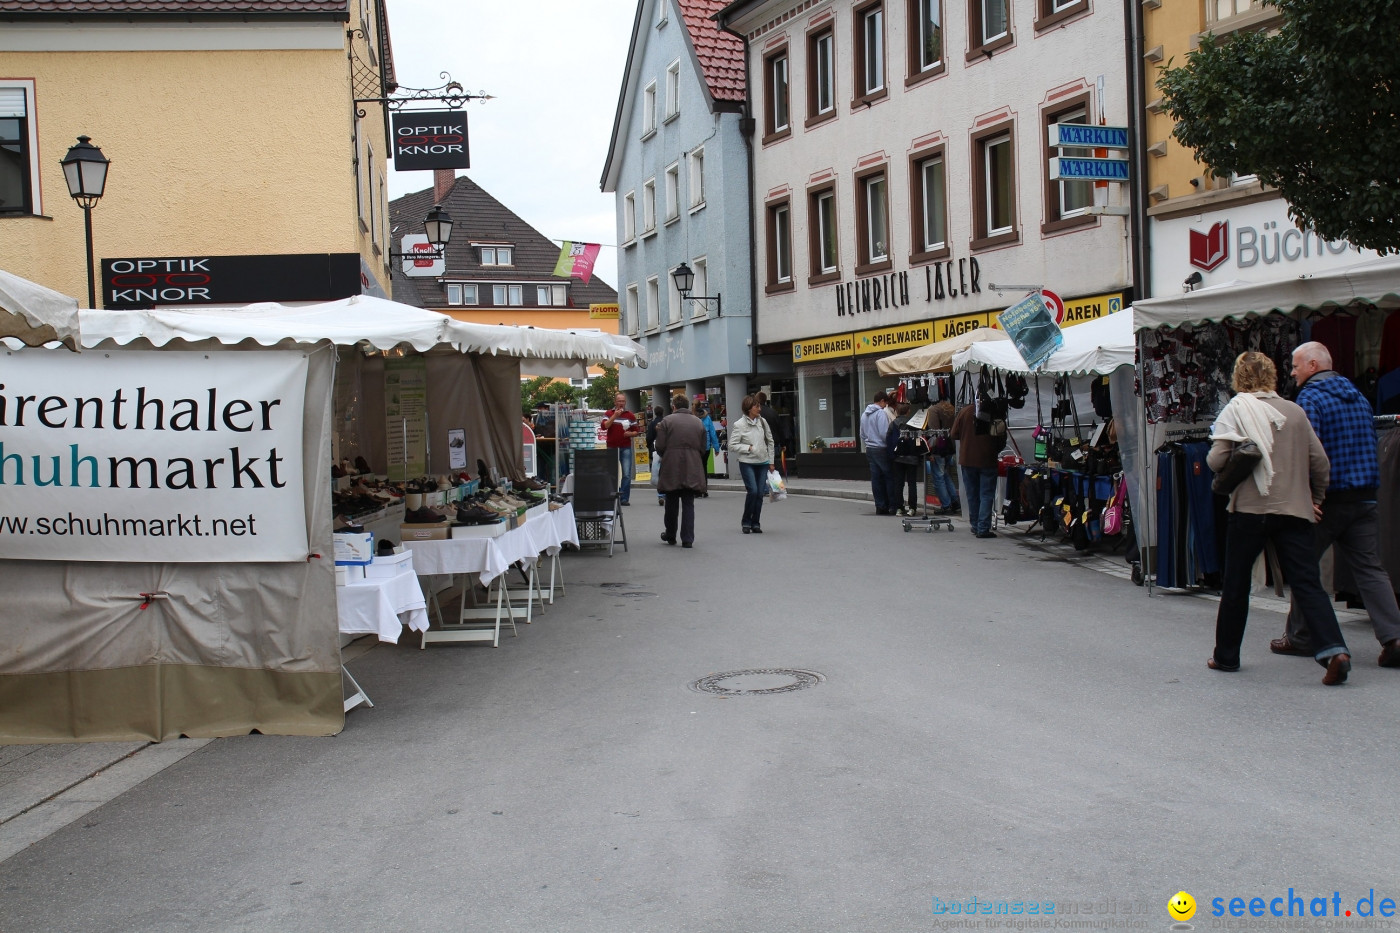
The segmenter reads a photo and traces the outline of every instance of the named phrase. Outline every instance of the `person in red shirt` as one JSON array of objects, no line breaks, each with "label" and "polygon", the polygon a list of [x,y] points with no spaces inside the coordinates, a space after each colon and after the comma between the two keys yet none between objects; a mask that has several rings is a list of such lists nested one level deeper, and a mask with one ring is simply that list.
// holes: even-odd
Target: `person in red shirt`
[{"label": "person in red shirt", "polygon": [[632,439],[641,433],[637,416],[626,408],[626,397],[619,392],[614,398],[614,408],[606,411],[603,427],[606,431],[606,446],[617,451],[621,468],[620,498],[623,506],[630,505],[630,492],[635,466],[632,448]]}]

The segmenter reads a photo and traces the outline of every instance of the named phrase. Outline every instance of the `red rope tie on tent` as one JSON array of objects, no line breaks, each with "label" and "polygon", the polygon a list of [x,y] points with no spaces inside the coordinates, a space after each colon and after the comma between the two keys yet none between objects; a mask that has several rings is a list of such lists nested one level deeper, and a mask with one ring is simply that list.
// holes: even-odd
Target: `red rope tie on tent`
[{"label": "red rope tie on tent", "polygon": [[169,594],[165,592],[161,591],[160,592],[140,593],[139,596],[142,600],[141,604],[139,607],[140,610],[146,610],[154,599],[169,599]]},{"label": "red rope tie on tent", "polygon": [[321,559],[323,556],[319,553],[313,553],[308,554],[306,559],[308,563],[309,562],[314,559]]}]

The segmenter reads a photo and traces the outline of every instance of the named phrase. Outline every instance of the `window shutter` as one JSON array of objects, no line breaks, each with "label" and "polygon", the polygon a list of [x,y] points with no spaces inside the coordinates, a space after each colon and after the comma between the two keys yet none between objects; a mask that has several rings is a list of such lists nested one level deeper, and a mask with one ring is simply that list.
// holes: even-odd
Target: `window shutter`
[{"label": "window shutter", "polygon": [[18,117],[22,118],[27,116],[25,88],[19,87],[0,87],[0,118],[12,117]]}]

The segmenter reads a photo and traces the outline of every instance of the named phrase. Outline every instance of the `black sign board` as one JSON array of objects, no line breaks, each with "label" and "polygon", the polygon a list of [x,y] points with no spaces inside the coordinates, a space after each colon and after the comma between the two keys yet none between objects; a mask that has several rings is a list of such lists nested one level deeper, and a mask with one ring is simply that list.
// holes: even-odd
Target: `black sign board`
[{"label": "black sign board", "polygon": [[122,310],[151,308],[157,305],[218,305],[268,301],[329,301],[362,293],[359,253],[325,254],[158,257],[107,259],[101,261],[103,307]]},{"label": "black sign board", "polygon": [[468,145],[467,118],[463,111],[401,111],[392,113],[393,157],[395,171],[470,168]]}]

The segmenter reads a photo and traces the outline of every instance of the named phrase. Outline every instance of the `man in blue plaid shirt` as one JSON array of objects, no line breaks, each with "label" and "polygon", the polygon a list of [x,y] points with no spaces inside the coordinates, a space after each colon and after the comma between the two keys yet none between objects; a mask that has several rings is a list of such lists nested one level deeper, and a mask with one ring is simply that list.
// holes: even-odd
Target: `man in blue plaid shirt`
[{"label": "man in blue plaid shirt", "polygon": [[[1371,406],[1363,394],[1346,378],[1333,371],[1330,352],[1322,343],[1310,342],[1297,347],[1292,356],[1292,376],[1300,388],[1296,401],[1304,409],[1332,464],[1329,484],[1323,504],[1317,508],[1316,551],[1319,559],[1329,545],[1348,562],[1382,648],[1378,663],[1384,667],[1400,667],[1400,613],[1392,580],[1379,562],[1377,496],[1380,480],[1376,436]],[[1296,607],[1289,612],[1285,636],[1270,642],[1274,653],[1312,657],[1310,636]]]}]

